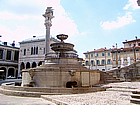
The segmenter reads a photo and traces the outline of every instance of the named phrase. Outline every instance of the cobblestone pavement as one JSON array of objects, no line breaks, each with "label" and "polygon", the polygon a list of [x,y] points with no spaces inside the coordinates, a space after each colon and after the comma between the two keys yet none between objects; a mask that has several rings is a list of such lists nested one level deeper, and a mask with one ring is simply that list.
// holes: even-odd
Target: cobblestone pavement
[{"label": "cobblestone pavement", "polygon": [[63,102],[69,105],[131,105],[130,100],[130,92],[124,92],[108,91],[102,91],[104,92],[89,93],[85,94],[73,95],[62,95],[48,96],[46,97],[53,99],[55,101]]},{"label": "cobblestone pavement", "polygon": [[7,95],[0,94],[0,105],[52,105],[52,103],[48,101],[41,98],[37,98],[27,97],[11,96],[7,96]]},{"label": "cobblestone pavement", "polygon": [[[99,92],[89,93],[83,94],[65,95],[50,95],[44,96],[43,99],[41,98],[21,97],[15,96],[8,96],[0,94],[0,104],[3,105],[50,105],[62,103],[70,105],[132,105],[134,104],[130,103],[130,98],[131,90],[140,90],[140,82],[123,82],[121,83],[113,83],[105,85],[103,86],[106,87],[112,87],[108,89],[110,90]],[[44,99],[46,96],[47,98],[48,99],[52,101],[52,102],[49,101]],[[55,103],[52,103],[53,101]],[[113,89],[114,87],[114,91]]]},{"label": "cobblestone pavement", "polygon": [[50,98],[54,101],[71,105],[135,105],[131,103],[130,102],[130,94],[132,93],[131,90],[140,90],[140,82],[123,82],[121,83],[113,83],[105,85],[103,86],[106,87],[112,87],[109,90],[100,92],[90,93],[85,94],[69,95],[63,95],[47,96],[45,97]]}]

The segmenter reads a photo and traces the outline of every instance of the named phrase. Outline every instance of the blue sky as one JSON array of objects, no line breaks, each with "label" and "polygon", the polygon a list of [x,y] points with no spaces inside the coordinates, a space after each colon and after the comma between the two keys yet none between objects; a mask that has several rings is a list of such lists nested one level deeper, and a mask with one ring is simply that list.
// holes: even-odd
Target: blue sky
[{"label": "blue sky", "polygon": [[17,43],[20,41],[30,38],[34,35],[39,36],[45,35],[45,31],[44,20],[42,14],[44,14],[45,10],[48,6],[52,6],[54,10],[54,14],[55,18],[52,21],[53,25],[51,28],[51,35],[55,37],[58,33],[64,33],[69,35],[69,39],[67,41],[75,44],[75,48],[80,56],[85,52],[104,47],[110,48],[117,43],[119,47],[123,46],[122,42],[125,40],[130,40],[135,38],[136,35],[140,39],[140,7],[137,6],[136,0],[75,0],[30,0],[26,1],[20,0],[0,0],[0,31],[0,35],[2,35],[1,41],[5,41],[12,42],[14,39]]}]

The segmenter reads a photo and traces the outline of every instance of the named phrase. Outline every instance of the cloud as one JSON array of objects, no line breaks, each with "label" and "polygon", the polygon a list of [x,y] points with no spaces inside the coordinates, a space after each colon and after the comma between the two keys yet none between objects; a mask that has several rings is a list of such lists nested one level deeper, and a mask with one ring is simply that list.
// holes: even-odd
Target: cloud
[{"label": "cloud", "polygon": [[135,21],[132,16],[132,13],[131,12],[127,12],[124,16],[120,17],[116,17],[118,18],[114,21],[108,21],[102,22],[100,23],[102,28],[106,30],[118,29],[119,28],[123,27],[132,23],[135,22]]},{"label": "cloud", "polygon": [[132,10],[140,9],[140,8],[137,3],[137,0],[128,0],[127,4],[125,5],[123,9],[125,10],[134,9]]},{"label": "cloud", "polygon": [[[69,35],[70,36],[74,36],[80,34],[78,30],[77,26],[75,22],[69,15],[62,6],[60,2],[62,1],[60,0],[29,0],[28,2],[24,0],[8,0],[4,2],[3,9],[1,9],[0,18],[1,22],[0,23],[0,29],[2,37],[6,42],[6,40],[11,42],[12,40],[21,41],[28,38],[29,36],[31,37],[34,35],[38,36],[43,35],[45,35],[45,28],[44,24],[45,18],[42,16],[45,12],[46,8],[51,6],[54,10],[54,14],[55,18],[51,20],[53,25],[51,28],[51,36],[55,36],[60,33],[64,33]],[[2,6],[2,0],[0,3]],[[33,10],[37,9],[36,10],[36,11]]]}]

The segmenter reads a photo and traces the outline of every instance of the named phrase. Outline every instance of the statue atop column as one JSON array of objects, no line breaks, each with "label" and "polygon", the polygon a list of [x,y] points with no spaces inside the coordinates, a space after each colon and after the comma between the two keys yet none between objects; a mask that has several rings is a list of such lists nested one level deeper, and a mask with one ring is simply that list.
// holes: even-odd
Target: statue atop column
[{"label": "statue atop column", "polygon": [[45,14],[42,15],[45,17],[45,21],[44,25],[47,27],[45,28],[50,27],[52,26],[52,22],[51,19],[55,17],[53,15],[53,11],[52,7],[47,7]]},{"label": "statue atop column", "polygon": [[51,22],[52,18],[54,18],[53,14],[53,10],[52,7],[47,7],[46,12],[45,10],[45,14],[42,15],[45,17],[45,23],[44,24],[46,28],[46,41],[45,39],[46,43],[46,47],[45,45],[46,53],[45,51],[46,57],[50,50],[50,28],[52,25],[52,20]]}]

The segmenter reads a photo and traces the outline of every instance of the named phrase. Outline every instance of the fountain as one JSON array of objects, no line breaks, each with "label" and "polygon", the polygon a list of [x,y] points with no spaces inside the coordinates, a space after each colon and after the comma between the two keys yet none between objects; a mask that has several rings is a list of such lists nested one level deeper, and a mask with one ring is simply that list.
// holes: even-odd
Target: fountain
[{"label": "fountain", "polygon": [[[53,18],[53,12],[51,7],[48,7],[44,15],[45,19],[46,33],[46,48],[45,63],[42,65],[35,68],[26,69],[22,70],[22,82],[21,87],[11,86],[3,86],[3,89],[7,89],[8,94],[16,95],[29,96],[35,96],[40,97],[41,95],[64,94],[86,93],[96,91],[103,90],[105,89],[95,87],[94,85],[99,84],[101,81],[101,75],[100,71],[96,70],[92,70],[88,69],[80,64],[79,62],[79,58],[73,44],[64,42],[68,37],[68,35],[62,34],[57,35],[57,39],[61,40],[57,43],[54,43],[50,45],[49,46],[50,32],[50,28],[52,25],[51,19]],[[5,90],[4,93],[6,94]]]},{"label": "fountain", "polygon": [[[36,68],[32,68],[28,70],[24,70],[22,74],[23,74],[22,85],[25,86],[42,87],[53,88],[58,87],[67,88],[82,87],[86,86],[87,87],[91,87],[98,82],[99,82],[100,78],[99,72],[97,71],[90,70],[84,67],[80,64],[78,60],[79,60],[77,53],[74,49],[74,45],[70,43],[65,43],[64,40],[68,39],[68,35],[60,34],[61,35],[57,35],[57,38],[61,40],[59,43],[54,43],[50,45],[52,50],[55,52],[53,52],[47,53],[46,57],[44,58],[50,63],[45,63],[45,64]],[[96,82],[95,78],[96,76],[97,80]],[[27,80],[28,78],[28,82]]]}]

